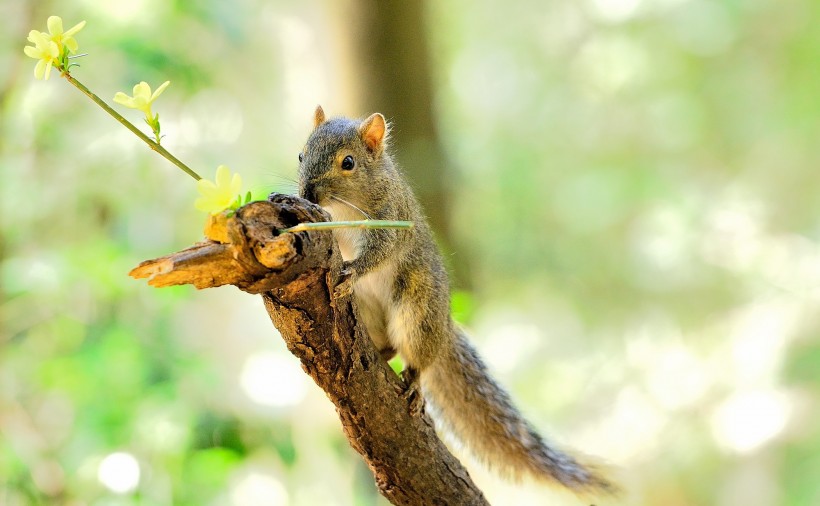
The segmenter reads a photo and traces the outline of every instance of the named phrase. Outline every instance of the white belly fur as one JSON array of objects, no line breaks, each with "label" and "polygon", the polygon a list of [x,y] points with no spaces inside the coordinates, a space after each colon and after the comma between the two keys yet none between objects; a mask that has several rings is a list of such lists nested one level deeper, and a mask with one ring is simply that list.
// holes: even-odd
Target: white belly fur
[{"label": "white belly fur", "polygon": [[[388,259],[375,271],[361,276],[354,285],[354,292],[359,308],[359,313],[372,339],[379,349],[385,348],[388,344],[399,352],[403,352],[404,331],[405,327],[401,309],[392,303],[395,272],[395,265]],[[351,261],[359,255],[363,231],[359,229],[338,229],[333,232],[344,261]],[[362,219],[357,211],[353,210],[342,204],[334,202],[323,206],[331,215],[335,221]]]}]

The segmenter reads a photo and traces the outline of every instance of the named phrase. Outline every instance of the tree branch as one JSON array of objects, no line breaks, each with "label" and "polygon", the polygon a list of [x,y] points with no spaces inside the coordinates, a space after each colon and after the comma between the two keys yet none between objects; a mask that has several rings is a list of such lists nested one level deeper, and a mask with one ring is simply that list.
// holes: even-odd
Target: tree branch
[{"label": "tree branch", "polygon": [[150,285],[157,287],[191,283],[199,289],[231,284],[249,293],[262,295],[268,313],[292,353],[300,359],[303,368],[324,391],[336,407],[345,434],[353,448],[360,453],[371,469],[380,492],[392,503],[398,505],[419,505],[488,504],[464,468],[449,452],[436,435],[428,416],[415,417],[410,415],[408,402],[403,395],[407,387],[381,358],[363,326],[357,322],[355,305],[351,297],[332,301],[330,295],[339,279],[341,259],[330,232],[318,231],[279,234],[278,231],[302,222],[328,221],[328,215],[316,206],[297,197],[273,194],[268,202],[254,202],[241,208],[227,221],[228,243],[202,242],[177,253],[142,263],[129,274],[136,278],[147,278]]}]

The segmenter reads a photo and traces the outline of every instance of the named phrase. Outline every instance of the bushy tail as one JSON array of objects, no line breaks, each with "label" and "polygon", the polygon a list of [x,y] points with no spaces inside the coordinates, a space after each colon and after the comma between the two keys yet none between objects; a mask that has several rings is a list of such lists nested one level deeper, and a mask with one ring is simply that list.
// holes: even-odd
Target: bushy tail
[{"label": "bushy tail", "polygon": [[421,377],[422,390],[435,419],[447,431],[452,433],[472,454],[489,467],[513,479],[529,475],[537,479],[557,482],[576,492],[583,493],[614,493],[617,487],[591,468],[559,450],[550,447],[513,406],[508,394],[491,378],[481,359],[460,330],[456,330],[455,344],[451,351],[423,370]]}]

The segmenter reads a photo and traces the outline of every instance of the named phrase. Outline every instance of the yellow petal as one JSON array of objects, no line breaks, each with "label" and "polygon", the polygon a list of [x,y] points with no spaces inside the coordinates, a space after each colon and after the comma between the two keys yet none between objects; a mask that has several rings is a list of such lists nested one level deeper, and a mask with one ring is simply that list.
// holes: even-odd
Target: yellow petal
[{"label": "yellow petal", "polygon": [[133,99],[122,92],[117,92],[113,98],[114,102],[122,105],[128,107],[132,107],[133,103]]},{"label": "yellow petal", "polygon": [[140,99],[146,101],[150,100],[151,92],[150,87],[144,80],[133,87],[133,95],[135,99]]},{"label": "yellow petal", "polygon": [[151,95],[150,101],[154,101],[169,85],[171,81],[166,81],[157,88],[155,92]]},{"label": "yellow petal", "polygon": [[206,212],[210,212],[213,206],[209,205],[210,200],[204,197],[198,197],[194,203],[195,208],[200,211]]},{"label": "yellow petal", "polygon": [[36,79],[43,79],[44,73],[45,73],[46,61],[41,59],[37,63],[34,70],[34,75]]},{"label": "yellow petal", "polygon": [[215,189],[211,188],[212,189],[207,189],[200,192],[200,197],[210,202],[218,201],[220,196],[220,192]]},{"label": "yellow petal", "polygon": [[85,26],[86,22],[85,20],[84,20],[74,26],[63,34],[66,37],[70,37],[77,33],[78,32]]},{"label": "yellow petal", "polygon": [[54,36],[58,36],[63,34],[63,28],[62,19],[58,16],[50,16],[47,21],[47,24],[50,35]]},{"label": "yellow petal", "polygon": [[242,184],[241,176],[237,173],[233,175],[230,186],[230,196],[234,197],[239,194],[241,190]]},{"label": "yellow petal", "polygon": [[50,72],[52,65],[52,61],[45,59],[40,59],[37,63],[34,70],[34,74],[36,79],[48,80]]},{"label": "yellow petal", "polygon": [[59,49],[57,44],[51,41],[46,41],[46,44],[44,50],[45,55],[49,56],[52,58],[57,58],[59,55]]},{"label": "yellow petal", "polygon": [[230,170],[226,165],[221,165],[217,168],[214,181],[203,179],[199,180],[197,184],[197,189],[201,196],[195,203],[195,207],[200,210],[216,214],[231,207],[235,200],[241,188],[241,178],[238,173],[232,175]]},{"label": "yellow petal", "polygon": [[39,59],[41,58],[41,52],[36,49],[35,47],[29,46],[25,46],[24,49],[24,53],[28,56],[32,58]]},{"label": "yellow petal", "polygon": [[219,199],[211,198],[203,196],[197,199],[194,204],[196,209],[206,212],[210,212],[211,214],[215,215],[226,209],[230,204],[230,202],[226,203]]},{"label": "yellow petal", "polygon": [[35,44],[35,49],[41,54],[37,57],[43,58],[44,57],[52,57],[56,58],[59,54],[59,50],[56,44],[47,37],[46,33],[35,31],[30,32],[28,39]]},{"label": "yellow petal", "polygon": [[64,39],[64,43],[71,53],[76,53],[78,48],[78,44],[75,38],[70,37]]},{"label": "yellow petal", "polygon": [[230,170],[226,165],[221,165],[217,167],[215,180],[216,186],[220,188],[228,188],[230,183]]},{"label": "yellow petal", "polygon": [[201,179],[197,181],[197,188],[200,193],[204,194],[212,191],[216,189],[216,185],[212,181],[205,179]]}]

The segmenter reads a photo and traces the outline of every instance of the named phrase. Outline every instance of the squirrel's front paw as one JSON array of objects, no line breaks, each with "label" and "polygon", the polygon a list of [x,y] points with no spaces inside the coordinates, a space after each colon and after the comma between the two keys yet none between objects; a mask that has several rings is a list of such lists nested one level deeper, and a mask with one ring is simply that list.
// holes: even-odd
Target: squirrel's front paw
[{"label": "squirrel's front paw", "polygon": [[340,282],[335,287],[333,293],[333,299],[339,299],[351,295],[353,291],[354,277],[353,275],[354,271],[348,268],[343,268],[340,274]]}]

